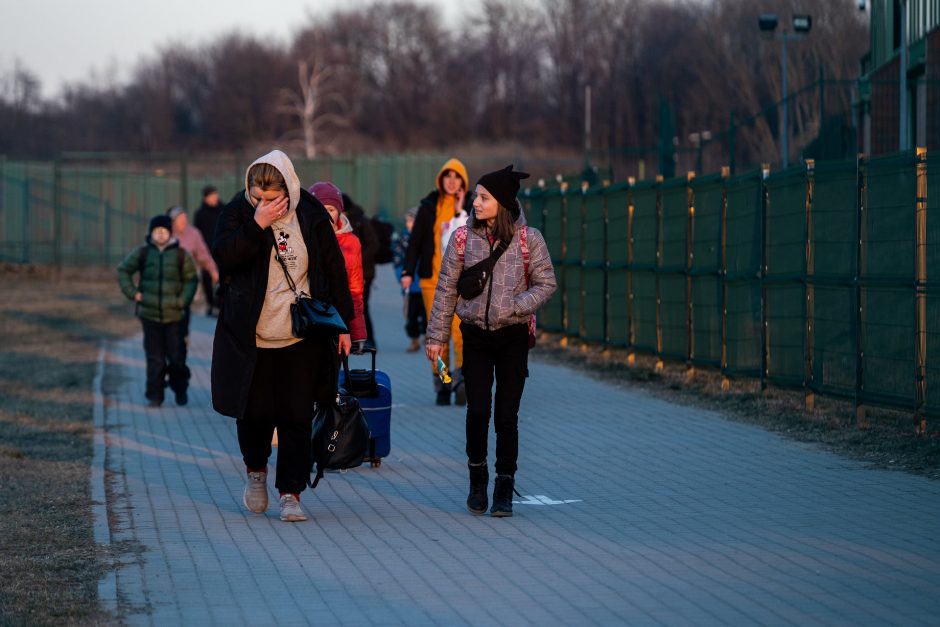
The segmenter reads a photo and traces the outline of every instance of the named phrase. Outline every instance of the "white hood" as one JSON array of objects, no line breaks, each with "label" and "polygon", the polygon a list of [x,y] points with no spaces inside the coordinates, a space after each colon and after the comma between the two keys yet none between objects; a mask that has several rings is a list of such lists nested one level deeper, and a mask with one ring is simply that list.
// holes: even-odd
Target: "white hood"
[{"label": "white hood", "polygon": [[300,192],[301,188],[299,179],[289,158],[285,153],[280,150],[274,150],[269,153],[255,160],[248,168],[245,175],[245,188],[246,198],[248,198],[248,173],[253,165],[262,163],[266,163],[274,166],[281,174],[285,180],[287,185],[289,200],[289,212],[295,211],[300,199]]}]

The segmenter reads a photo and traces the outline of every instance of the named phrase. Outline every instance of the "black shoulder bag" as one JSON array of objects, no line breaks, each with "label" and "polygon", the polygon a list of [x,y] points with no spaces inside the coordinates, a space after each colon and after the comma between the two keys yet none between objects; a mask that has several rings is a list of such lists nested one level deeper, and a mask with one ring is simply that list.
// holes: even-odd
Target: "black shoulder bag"
[{"label": "black shoulder bag", "polygon": [[298,292],[285,264],[277,251],[275,256],[283,271],[289,287],[295,296],[295,301],[290,307],[290,311],[293,336],[300,338],[306,338],[318,333],[326,332],[334,334],[347,334],[348,330],[340,315],[332,305],[325,301],[311,297],[302,291]]},{"label": "black shoulder bag", "polygon": [[460,297],[466,300],[473,299],[482,293],[497,261],[507,248],[500,240],[492,251],[489,257],[463,270],[460,275],[457,282],[457,291]]}]

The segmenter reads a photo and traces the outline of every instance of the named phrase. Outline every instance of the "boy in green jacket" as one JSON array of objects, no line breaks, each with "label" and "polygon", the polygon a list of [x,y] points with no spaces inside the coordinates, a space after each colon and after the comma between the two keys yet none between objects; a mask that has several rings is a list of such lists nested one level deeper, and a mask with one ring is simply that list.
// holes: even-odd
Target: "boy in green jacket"
[{"label": "boy in green jacket", "polygon": [[[174,392],[177,405],[185,405],[188,401],[187,391],[190,375],[180,343],[181,323],[184,310],[190,306],[197,288],[197,270],[192,257],[181,248],[171,233],[172,223],[167,215],[159,215],[152,218],[146,243],[130,253],[117,268],[119,284],[124,295],[136,302],[136,314],[142,322],[147,368],[146,395],[150,408],[162,406],[166,378],[169,374],[169,386]],[[133,279],[135,273],[140,274],[136,286]]]}]

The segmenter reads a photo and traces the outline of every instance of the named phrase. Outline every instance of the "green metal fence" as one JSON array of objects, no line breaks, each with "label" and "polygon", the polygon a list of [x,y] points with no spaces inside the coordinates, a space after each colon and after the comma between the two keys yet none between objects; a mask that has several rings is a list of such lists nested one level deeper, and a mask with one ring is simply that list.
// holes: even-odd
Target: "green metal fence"
[{"label": "green metal fence", "polygon": [[[149,217],[179,203],[192,210],[199,206],[201,189],[209,183],[217,187],[225,201],[243,187],[246,162],[240,159],[152,158],[143,161],[138,155],[92,154],[72,154],[53,162],[10,161],[0,157],[0,261],[22,263],[75,264],[115,264],[144,237]],[[396,155],[390,156],[321,159],[313,161],[296,160],[294,164],[303,185],[308,186],[318,180],[332,180],[370,213],[396,219],[428,192],[444,157],[437,155]]]},{"label": "green metal fence", "polygon": [[921,151],[841,162],[812,162],[772,174],[765,168],[732,177],[726,168],[723,174],[570,189],[530,189],[524,194],[532,224],[543,230],[554,262],[560,293],[540,312],[540,326],[547,330],[695,365],[718,366],[726,377],[756,377],[764,384],[803,388],[810,404],[815,393],[854,400],[860,409],[867,405],[911,410],[919,417],[940,415],[940,228],[940,218],[932,218],[940,193],[940,156]]}]

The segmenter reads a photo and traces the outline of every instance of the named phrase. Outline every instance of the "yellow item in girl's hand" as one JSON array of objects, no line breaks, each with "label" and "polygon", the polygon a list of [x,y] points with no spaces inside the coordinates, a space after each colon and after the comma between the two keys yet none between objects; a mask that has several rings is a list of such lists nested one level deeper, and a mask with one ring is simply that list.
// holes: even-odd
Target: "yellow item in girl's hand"
[{"label": "yellow item in girl's hand", "polygon": [[437,361],[438,375],[443,383],[447,384],[451,383],[452,379],[449,375],[448,370],[445,364],[440,356],[438,356]]}]

